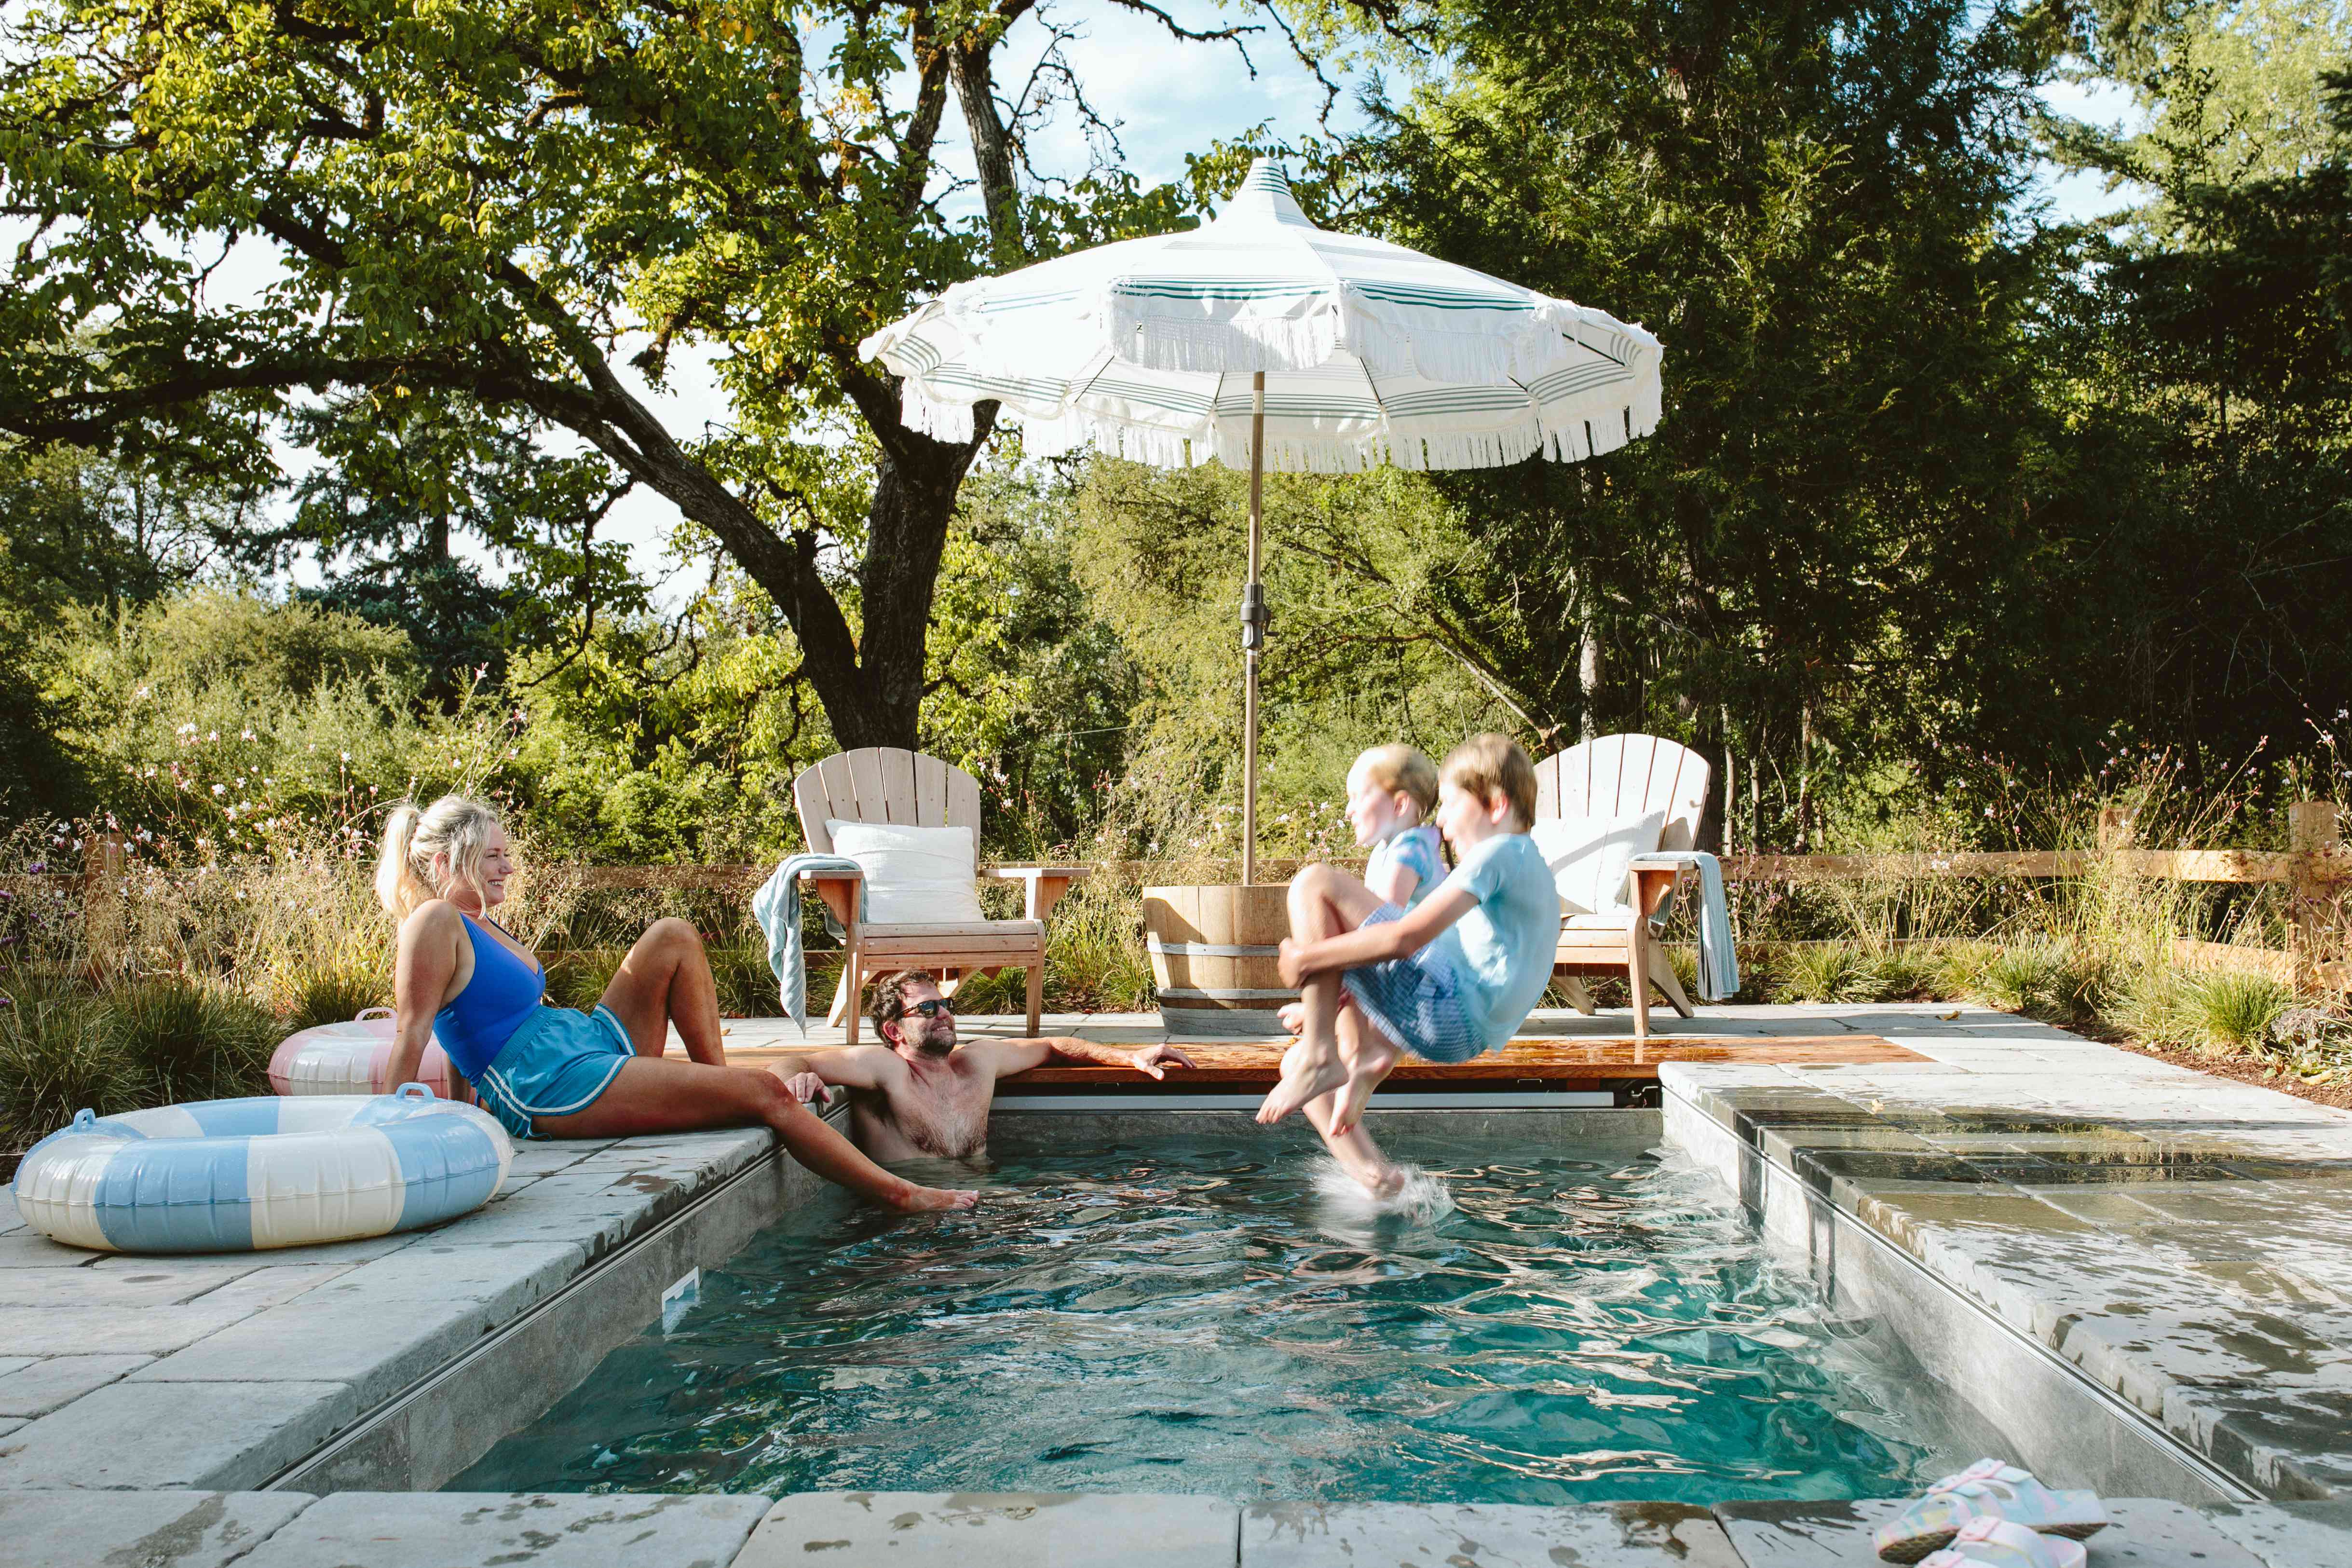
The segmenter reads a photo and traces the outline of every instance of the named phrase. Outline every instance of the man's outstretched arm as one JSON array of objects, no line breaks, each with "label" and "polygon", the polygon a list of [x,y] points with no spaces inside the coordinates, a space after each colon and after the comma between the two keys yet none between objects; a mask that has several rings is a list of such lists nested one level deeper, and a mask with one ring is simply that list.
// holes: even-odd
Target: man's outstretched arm
[{"label": "man's outstretched arm", "polygon": [[1029,1039],[973,1041],[966,1049],[985,1054],[997,1079],[1057,1060],[1100,1065],[1131,1067],[1157,1079],[1164,1078],[1167,1068],[1197,1066],[1180,1048],[1162,1043],[1132,1048],[1072,1037],[1048,1037]]},{"label": "man's outstretched arm", "polygon": [[788,1088],[805,1103],[821,1103],[829,1099],[825,1086],[874,1090],[883,1089],[894,1073],[903,1069],[903,1063],[895,1052],[876,1044],[801,1054],[776,1064],[777,1070],[786,1079]]}]

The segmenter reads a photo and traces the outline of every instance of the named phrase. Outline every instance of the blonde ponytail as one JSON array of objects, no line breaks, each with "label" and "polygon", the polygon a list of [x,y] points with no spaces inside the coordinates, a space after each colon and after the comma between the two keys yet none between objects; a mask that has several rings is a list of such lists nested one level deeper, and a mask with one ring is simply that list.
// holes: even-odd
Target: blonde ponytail
[{"label": "blonde ponytail", "polygon": [[482,861],[490,831],[499,826],[494,810],[478,802],[453,795],[441,797],[421,811],[410,801],[396,805],[387,819],[374,881],[379,900],[394,920],[402,920],[425,901],[445,895],[451,886],[463,885],[481,899],[485,893]]}]

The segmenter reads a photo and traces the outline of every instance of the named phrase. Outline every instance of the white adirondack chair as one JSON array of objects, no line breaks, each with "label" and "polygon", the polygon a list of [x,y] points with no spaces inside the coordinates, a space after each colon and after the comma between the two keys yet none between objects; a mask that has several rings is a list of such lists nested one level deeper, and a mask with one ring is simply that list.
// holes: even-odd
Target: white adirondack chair
[{"label": "white adirondack chair", "polygon": [[[1047,914],[1071,885],[1087,873],[1078,867],[1011,867],[995,868],[994,877],[1025,881],[1024,917],[1019,920],[876,924],[858,920],[860,876],[821,872],[808,879],[845,931],[844,966],[828,1022],[846,1022],[847,1044],[857,1044],[861,993],[866,979],[903,968],[930,968],[940,973],[942,993],[950,994],[968,973],[994,973],[1006,967],[1024,967],[1027,974],[1027,1030],[1034,1037],[1040,1026]],[[793,798],[807,842],[814,851],[835,852],[828,820],[919,826],[970,826],[977,842],[981,822],[981,795],[977,781],[962,770],[934,757],[896,748],[866,748],[835,755],[810,766],[793,781]]]},{"label": "white adirondack chair", "polygon": [[[1664,852],[1694,849],[1711,781],[1711,765],[1699,754],[1672,741],[1634,733],[1595,738],[1538,763],[1538,817],[1570,818],[1619,816],[1663,809],[1667,813],[1659,847]],[[1682,1017],[1694,1012],[1651,922],[1686,871],[1637,865],[1631,870],[1627,909],[1593,915],[1565,914],[1554,966],[1573,1005],[1588,1016],[1596,1010],[1582,980],[1589,975],[1623,973],[1632,993],[1636,1040],[1649,1036],[1649,987],[1655,984]]]}]

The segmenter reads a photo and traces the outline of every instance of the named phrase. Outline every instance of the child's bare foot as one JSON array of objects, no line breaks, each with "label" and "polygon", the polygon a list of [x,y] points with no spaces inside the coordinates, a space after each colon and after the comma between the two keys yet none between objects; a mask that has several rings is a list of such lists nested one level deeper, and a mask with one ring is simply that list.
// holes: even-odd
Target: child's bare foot
[{"label": "child's bare foot", "polygon": [[1391,1049],[1369,1048],[1359,1053],[1334,1100],[1331,1120],[1331,1134],[1343,1137],[1358,1130],[1370,1097],[1394,1064],[1396,1053]]},{"label": "child's bare foot", "polygon": [[976,1190],[951,1190],[911,1185],[905,1195],[892,1202],[890,1206],[902,1213],[914,1213],[947,1210],[962,1210],[975,1207],[980,1195]]},{"label": "child's bare foot", "polygon": [[1283,1005],[1278,1011],[1278,1018],[1281,1025],[1289,1034],[1296,1035],[1303,1034],[1305,1016],[1303,1003],[1293,1002]]},{"label": "child's bare foot", "polygon": [[1275,1124],[1302,1109],[1306,1104],[1348,1081],[1348,1070],[1328,1042],[1318,1051],[1303,1037],[1288,1048],[1282,1058],[1281,1079],[1264,1100],[1255,1119],[1262,1124]]}]

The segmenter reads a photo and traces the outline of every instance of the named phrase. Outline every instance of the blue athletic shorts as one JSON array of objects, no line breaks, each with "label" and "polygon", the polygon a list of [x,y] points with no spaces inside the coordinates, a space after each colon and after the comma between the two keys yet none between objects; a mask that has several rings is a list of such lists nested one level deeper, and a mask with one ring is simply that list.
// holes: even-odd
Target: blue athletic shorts
[{"label": "blue athletic shorts", "polygon": [[[1431,947],[1406,956],[1342,972],[1341,980],[1349,999],[1377,1029],[1397,1045],[1429,1061],[1450,1064],[1469,1061],[1487,1049],[1479,1037],[1462,994],[1459,974],[1450,961]],[[1367,916],[1364,928],[1394,921],[1407,911],[1389,902]]]},{"label": "blue athletic shorts", "polygon": [[573,1114],[594,1103],[635,1051],[625,1028],[612,1012],[599,1005],[591,1015],[569,1007],[543,1006],[535,1009],[473,1083],[479,1101],[517,1139],[545,1136],[533,1131],[534,1118]]}]

